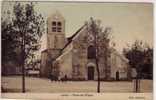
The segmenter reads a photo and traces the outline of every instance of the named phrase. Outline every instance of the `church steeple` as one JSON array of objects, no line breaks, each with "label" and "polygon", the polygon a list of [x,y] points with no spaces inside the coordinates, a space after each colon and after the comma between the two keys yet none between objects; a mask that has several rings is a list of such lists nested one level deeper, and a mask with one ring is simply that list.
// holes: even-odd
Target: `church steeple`
[{"label": "church steeple", "polygon": [[48,16],[47,25],[47,39],[48,39],[47,41],[48,49],[62,49],[64,47],[65,43],[65,20],[63,16],[57,11],[54,13],[49,17]]}]

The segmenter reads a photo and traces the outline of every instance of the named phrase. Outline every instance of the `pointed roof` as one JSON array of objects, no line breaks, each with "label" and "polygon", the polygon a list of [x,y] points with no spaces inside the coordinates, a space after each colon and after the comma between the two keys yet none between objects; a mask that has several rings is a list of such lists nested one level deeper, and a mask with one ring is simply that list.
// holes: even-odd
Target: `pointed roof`
[{"label": "pointed roof", "polygon": [[80,30],[78,30],[71,36],[67,38],[68,42],[67,43],[63,48],[62,50],[64,50],[72,41],[75,36],[83,29],[85,25],[84,25],[80,28],[78,29]]},{"label": "pointed roof", "polygon": [[61,20],[65,20],[62,14],[57,10],[49,16],[48,19],[50,18],[51,19]]}]

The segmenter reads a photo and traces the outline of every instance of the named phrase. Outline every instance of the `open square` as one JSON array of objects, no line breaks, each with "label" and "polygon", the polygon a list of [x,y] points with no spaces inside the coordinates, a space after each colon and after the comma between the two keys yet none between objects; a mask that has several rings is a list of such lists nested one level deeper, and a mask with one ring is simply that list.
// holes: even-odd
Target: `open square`
[{"label": "open square", "polygon": [[[30,77],[26,77],[26,93],[69,93],[73,92],[78,93],[76,92],[96,93],[97,81],[68,81],[64,82],[58,81],[52,81],[48,79],[36,78]],[[105,93],[130,93],[134,92],[134,83],[131,81],[116,81],[112,82],[101,82],[101,92],[103,93],[107,92]],[[22,84],[21,86],[22,80],[23,79],[19,76],[13,76],[11,77],[2,77],[2,85],[6,91],[7,92],[21,92]],[[153,81],[149,80],[141,80],[140,86],[140,90],[141,94],[143,92],[148,93],[153,91],[153,85],[152,87]]]}]

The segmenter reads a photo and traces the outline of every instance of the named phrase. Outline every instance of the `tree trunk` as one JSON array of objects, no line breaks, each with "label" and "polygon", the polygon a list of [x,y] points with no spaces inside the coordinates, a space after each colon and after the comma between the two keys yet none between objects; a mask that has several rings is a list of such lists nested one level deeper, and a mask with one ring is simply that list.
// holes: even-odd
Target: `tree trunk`
[{"label": "tree trunk", "polygon": [[25,93],[25,72],[24,63],[22,66],[22,92]]},{"label": "tree trunk", "polygon": [[136,87],[135,90],[137,94],[138,91],[138,78],[136,78]]},{"label": "tree trunk", "polygon": [[97,92],[100,93],[100,74],[98,62],[97,57],[96,60],[96,65],[97,69],[96,67],[97,71],[97,74],[98,78],[97,76],[98,80],[97,78],[98,83],[97,88]]},{"label": "tree trunk", "polygon": [[136,91],[134,92],[138,93],[140,89],[140,74],[139,71],[136,77],[136,90],[135,88]]},{"label": "tree trunk", "polygon": [[23,61],[22,66],[22,92],[25,93],[25,36],[24,31],[22,35],[23,35],[22,38],[23,36],[22,43],[22,63]]}]

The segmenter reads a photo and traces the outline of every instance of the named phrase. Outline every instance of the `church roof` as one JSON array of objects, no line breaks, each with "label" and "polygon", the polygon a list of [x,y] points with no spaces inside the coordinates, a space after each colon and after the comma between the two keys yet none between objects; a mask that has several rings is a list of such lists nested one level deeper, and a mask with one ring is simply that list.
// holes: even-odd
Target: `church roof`
[{"label": "church roof", "polygon": [[59,20],[57,19],[61,20],[65,20],[61,13],[57,10],[53,13],[49,15],[51,16],[48,17],[48,19],[52,19],[50,18],[54,19]]},{"label": "church roof", "polygon": [[80,28],[78,29],[80,30],[78,30],[71,36],[67,38],[68,42],[67,43],[63,48],[62,50],[63,50],[71,43],[73,38],[83,29],[85,25],[84,25]]},{"label": "church roof", "polygon": [[68,41],[72,41],[72,40],[81,30],[85,25],[83,25],[80,29],[75,32],[72,36],[68,37]]}]

